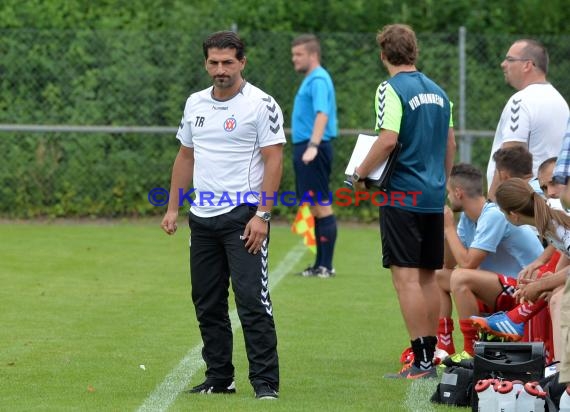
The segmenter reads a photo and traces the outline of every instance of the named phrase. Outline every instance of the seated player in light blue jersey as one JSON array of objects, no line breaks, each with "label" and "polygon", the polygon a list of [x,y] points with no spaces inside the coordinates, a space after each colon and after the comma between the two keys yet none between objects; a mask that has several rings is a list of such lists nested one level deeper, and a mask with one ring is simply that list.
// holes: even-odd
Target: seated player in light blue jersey
[{"label": "seated player in light blue jersey", "polygon": [[[521,304],[507,312],[499,312],[486,317],[472,317],[473,322],[487,333],[514,341],[522,340],[544,342],[546,361],[549,363],[560,358],[561,353],[556,347],[555,343],[560,333],[559,325],[560,321],[559,310],[562,293],[561,287],[565,280],[564,276],[552,276],[560,271],[570,263],[570,259],[556,250],[553,244],[549,244],[541,256],[527,266],[519,274],[517,295]],[[553,177],[556,156],[548,159],[538,167],[538,180],[542,191],[550,208],[562,210],[559,197],[565,186],[555,183]]]},{"label": "seated player in light blue jersey", "polygon": [[[450,207],[445,208],[444,226],[446,249],[444,268],[437,272],[436,276],[440,290],[440,317],[438,331],[438,350],[436,357],[442,358],[446,355],[456,353],[452,337],[453,325],[451,296],[456,306],[459,317],[459,325],[464,338],[464,349],[460,357],[473,356],[473,344],[477,337],[478,331],[469,318],[483,311],[488,312],[511,309],[516,303],[514,296],[518,273],[542,253],[543,247],[534,232],[528,227],[517,227],[509,223],[498,207],[483,196],[483,175],[477,168],[467,164],[458,164],[453,167],[447,186]],[[462,212],[456,228],[453,212]]]},{"label": "seated player in light blue jersey", "polygon": [[[547,360],[552,360],[553,352],[551,324],[551,319],[546,309],[547,304],[543,299],[538,305],[517,306],[506,313],[500,312],[489,317],[471,317],[475,324],[488,334],[494,335],[508,340],[517,341],[523,339],[530,341],[541,341],[545,343],[545,351]],[[548,191],[549,197],[558,198],[558,193],[561,189],[558,185],[552,184],[552,176],[555,159],[548,159],[538,167],[537,179],[532,177],[533,156],[525,147],[519,146],[500,148],[493,155],[499,184],[511,178],[520,178],[527,182],[533,191],[544,197]],[[543,242],[545,250],[535,261],[525,267],[518,276],[520,286],[521,279],[532,279],[555,271],[561,255],[554,247]],[[556,207],[557,198],[547,200],[551,206]],[[539,314],[526,329],[524,323],[532,318]],[[538,233],[534,227],[530,226],[534,232],[538,237]]]}]

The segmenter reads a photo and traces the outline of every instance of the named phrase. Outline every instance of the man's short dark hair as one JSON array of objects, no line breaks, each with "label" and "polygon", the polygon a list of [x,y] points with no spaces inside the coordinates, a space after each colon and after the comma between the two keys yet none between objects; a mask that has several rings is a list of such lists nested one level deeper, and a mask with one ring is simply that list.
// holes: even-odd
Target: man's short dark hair
[{"label": "man's short dark hair", "polygon": [[556,163],[558,158],[556,156],[547,159],[540,164],[538,168],[537,173],[541,173],[545,168],[552,164],[554,164]]},{"label": "man's short dark hair", "polygon": [[540,42],[534,39],[521,39],[516,41],[526,43],[522,50],[523,56],[532,60],[535,66],[546,75],[548,74],[549,58],[548,53],[544,45]]},{"label": "man's short dark hair", "polygon": [[220,31],[211,34],[203,43],[203,51],[205,59],[209,58],[208,57],[208,50],[212,48],[227,49],[236,49],[236,58],[241,61],[245,55],[245,44],[235,32],[229,31]]},{"label": "man's short dark hair", "polygon": [[464,163],[460,163],[453,166],[450,175],[450,184],[454,187],[458,187],[462,188],[467,196],[471,198],[478,197],[483,195],[483,176],[481,171],[471,164]]},{"label": "man's short dark hair", "polygon": [[320,60],[321,54],[320,40],[313,34],[302,34],[294,39],[291,44],[293,48],[294,47],[300,45],[304,45],[309,53],[317,53]]},{"label": "man's short dark hair", "polygon": [[524,179],[532,176],[533,172],[532,170],[533,164],[532,154],[524,146],[512,146],[514,147],[501,148],[493,154],[493,159],[496,164],[496,169],[502,171],[507,171],[510,175],[510,177],[516,177]]}]

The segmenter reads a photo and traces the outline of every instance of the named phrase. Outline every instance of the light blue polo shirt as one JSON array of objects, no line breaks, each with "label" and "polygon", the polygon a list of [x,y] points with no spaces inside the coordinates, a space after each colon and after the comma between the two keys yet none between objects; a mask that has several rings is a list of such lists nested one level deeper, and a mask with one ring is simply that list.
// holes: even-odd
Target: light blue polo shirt
[{"label": "light blue polo shirt", "polygon": [[328,141],[337,136],[337,112],[335,92],[334,86],[330,75],[322,66],[318,66],[306,76],[300,86],[295,98],[292,116],[292,144],[300,143],[308,141],[311,137],[315,119],[320,111],[328,116],[328,121],[322,139],[324,141]]},{"label": "light blue polo shirt", "polygon": [[495,203],[486,202],[479,218],[475,223],[462,212],[457,228],[458,237],[466,248],[474,248],[489,252],[481,264],[480,269],[489,271],[515,278],[522,269],[537,258],[544,250],[538,238],[528,226],[515,226],[508,222]]}]

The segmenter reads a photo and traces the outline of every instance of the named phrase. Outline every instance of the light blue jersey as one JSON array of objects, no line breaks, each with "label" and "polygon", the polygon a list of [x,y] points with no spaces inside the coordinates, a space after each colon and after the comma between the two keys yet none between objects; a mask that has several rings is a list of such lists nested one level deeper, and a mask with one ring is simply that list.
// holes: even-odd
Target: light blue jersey
[{"label": "light blue jersey", "polygon": [[462,213],[457,228],[457,234],[465,247],[479,249],[489,253],[481,264],[480,269],[485,270],[515,278],[522,269],[537,258],[544,250],[538,238],[528,226],[515,226],[508,222],[495,203],[486,202],[478,219],[475,223]]},{"label": "light blue jersey", "polygon": [[315,118],[319,112],[326,114],[328,119],[322,139],[324,141],[328,141],[337,136],[337,112],[335,92],[334,86],[330,75],[321,65],[309,73],[303,80],[295,97],[292,116],[292,144],[307,142],[311,137],[313,130]]},{"label": "light blue jersey", "polygon": [[537,193],[543,197],[546,197],[543,191],[540,187],[540,183],[538,179],[539,178],[532,178],[529,182],[530,187]]}]

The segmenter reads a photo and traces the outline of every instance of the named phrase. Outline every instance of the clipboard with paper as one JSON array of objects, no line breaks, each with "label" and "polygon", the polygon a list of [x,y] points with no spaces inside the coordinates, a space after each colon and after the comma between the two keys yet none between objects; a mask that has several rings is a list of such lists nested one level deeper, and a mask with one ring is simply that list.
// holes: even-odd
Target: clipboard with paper
[{"label": "clipboard with paper", "polygon": [[[390,177],[395,167],[398,155],[401,149],[401,143],[398,141],[393,150],[385,161],[372,171],[365,179],[365,184],[368,188],[373,187],[384,191],[387,188]],[[350,182],[350,179],[356,167],[360,165],[370,150],[372,146],[378,137],[364,134],[359,134],[358,138],[347,166],[345,172],[347,176],[347,181]]]}]

